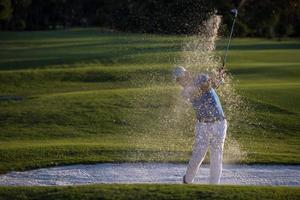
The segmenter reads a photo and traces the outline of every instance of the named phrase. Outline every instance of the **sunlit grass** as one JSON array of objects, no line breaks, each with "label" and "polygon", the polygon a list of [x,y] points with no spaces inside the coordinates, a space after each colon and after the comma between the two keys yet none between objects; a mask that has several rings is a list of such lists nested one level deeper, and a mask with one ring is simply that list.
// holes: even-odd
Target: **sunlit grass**
[{"label": "sunlit grass", "polygon": [[300,198],[299,189],[295,187],[246,186],[224,186],[198,185],[154,184],[142,184],[136,185],[132,184],[128,185],[120,184],[111,184],[107,185],[92,185],[88,186],[58,187],[0,187],[0,199],[16,199],[14,200],[24,199],[78,199],[82,200],[99,198],[100,199],[133,199],[131,198],[140,199],[184,199],[188,200],[195,199],[207,200],[222,199],[226,200],[237,199],[243,199],[248,200],[255,199],[259,199],[263,200],[267,199],[280,200],[286,199],[295,200]]},{"label": "sunlit grass", "polygon": [[[0,172],[75,163],[155,161],[164,162],[186,162],[190,157],[194,122],[190,116],[184,114],[176,121],[168,121],[175,116],[174,105],[180,104],[179,88],[171,82],[171,67],[179,61],[181,44],[188,38],[184,36],[168,36],[102,32],[96,29],[82,29],[71,31],[56,31],[0,33],[0,77]],[[249,122],[243,122],[237,129],[229,128],[229,136],[236,139],[242,151],[246,152],[245,156],[227,162],[299,164],[300,140],[299,134],[300,106],[300,40],[277,41],[261,39],[234,39],[228,65],[238,92],[247,100],[253,109],[249,112]],[[225,156],[229,157],[228,148],[225,144]],[[221,40],[218,51],[224,47]],[[189,111],[188,107],[183,107]]]}]

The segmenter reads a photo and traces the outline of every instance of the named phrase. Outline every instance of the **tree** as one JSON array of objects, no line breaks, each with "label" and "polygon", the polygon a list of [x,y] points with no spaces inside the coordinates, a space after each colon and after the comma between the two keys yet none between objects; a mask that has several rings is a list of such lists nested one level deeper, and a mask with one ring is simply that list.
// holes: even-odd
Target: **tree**
[{"label": "tree", "polygon": [[134,32],[160,33],[167,34],[193,34],[198,32],[198,28],[209,15],[217,10],[218,14],[222,15],[222,28],[224,34],[228,34],[232,21],[231,9],[239,7],[239,13],[234,34],[238,36],[255,37],[271,37],[300,36],[300,0],[266,0],[262,1],[252,0],[153,0],[0,0],[0,29],[5,30],[9,29],[14,30],[42,30],[72,27],[100,26],[118,30]]},{"label": "tree", "polygon": [[0,0],[0,20],[5,20],[11,17],[13,11],[12,7],[11,0]]}]

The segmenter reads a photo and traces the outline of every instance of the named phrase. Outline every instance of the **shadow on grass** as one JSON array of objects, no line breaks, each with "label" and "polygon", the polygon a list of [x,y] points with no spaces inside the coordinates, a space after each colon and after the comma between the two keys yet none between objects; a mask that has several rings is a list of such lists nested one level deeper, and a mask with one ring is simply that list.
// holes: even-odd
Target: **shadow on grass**
[{"label": "shadow on grass", "polygon": [[[277,42],[279,43],[271,44],[251,44],[243,45],[241,44],[237,45],[233,44],[230,46],[230,50],[268,50],[293,49],[300,49],[300,44],[298,43],[283,43]],[[226,46],[225,45],[221,45],[217,47],[217,50],[221,50],[225,49]]]}]

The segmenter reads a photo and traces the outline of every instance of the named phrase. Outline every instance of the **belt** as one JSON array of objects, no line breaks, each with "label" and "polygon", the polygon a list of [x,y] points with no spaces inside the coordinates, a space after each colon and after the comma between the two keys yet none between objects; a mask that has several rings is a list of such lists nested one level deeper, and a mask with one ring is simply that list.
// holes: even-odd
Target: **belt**
[{"label": "belt", "polygon": [[203,123],[213,123],[221,121],[227,119],[224,117],[220,118],[210,119],[203,119],[199,120],[198,118],[198,122]]}]

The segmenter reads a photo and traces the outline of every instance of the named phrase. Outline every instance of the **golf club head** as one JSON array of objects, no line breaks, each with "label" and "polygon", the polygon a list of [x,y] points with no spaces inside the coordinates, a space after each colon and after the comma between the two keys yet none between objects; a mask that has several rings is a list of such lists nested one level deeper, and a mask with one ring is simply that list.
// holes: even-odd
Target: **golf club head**
[{"label": "golf club head", "polygon": [[234,15],[236,18],[238,14],[238,10],[235,8],[231,10],[231,13],[234,14]]}]

